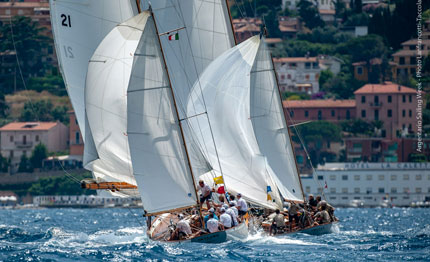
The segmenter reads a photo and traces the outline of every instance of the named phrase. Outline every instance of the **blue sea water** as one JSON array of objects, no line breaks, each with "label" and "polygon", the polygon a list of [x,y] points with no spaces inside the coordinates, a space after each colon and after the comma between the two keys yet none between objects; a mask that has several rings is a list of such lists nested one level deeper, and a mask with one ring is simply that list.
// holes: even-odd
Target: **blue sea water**
[{"label": "blue sea water", "polygon": [[336,233],[320,236],[314,236],[299,234],[281,237],[265,237],[258,234],[251,236],[246,241],[231,241],[221,244],[205,244],[193,243],[171,244],[149,241],[143,231],[142,209],[118,209],[56,209],[0,210],[0,261],[421,261],[430,261],[430,209],[339,209],[335,212],[341,221]]}]

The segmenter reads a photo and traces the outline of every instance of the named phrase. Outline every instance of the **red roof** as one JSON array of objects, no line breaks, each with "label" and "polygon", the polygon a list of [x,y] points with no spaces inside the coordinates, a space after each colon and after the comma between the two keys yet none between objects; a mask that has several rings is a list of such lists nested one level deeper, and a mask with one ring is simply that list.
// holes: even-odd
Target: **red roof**
[{"label": "red roof", "polygon": [[354,92],[354,94],[368,94],[379,93],[377,94],[386,93],[401,93],[416,94],[417,91],[414,89],[389,82],[384,83],[386,84],[367,84],[362,87]]},{"label": "red roof", "polygon": [[37,131],[44,130],[48,130],[52,128],[58,124],[58,122],[14,122],[12,123],[6,124],[6,125],[0,128],[0,131],[20,131],[39,130]]},{"label": "red roof", "polygon": [[287,100],[283,101],[283,106],[286,108],[294,109],[295,108],[353,108],[357,105],[356,104],[355,100],[335,100],[330,99],[326,100]]}]

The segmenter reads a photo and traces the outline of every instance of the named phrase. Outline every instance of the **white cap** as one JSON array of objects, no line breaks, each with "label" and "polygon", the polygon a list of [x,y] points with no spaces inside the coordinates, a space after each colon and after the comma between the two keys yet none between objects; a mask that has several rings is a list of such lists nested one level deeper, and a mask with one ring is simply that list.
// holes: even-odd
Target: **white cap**
[{"label": "white cap", "polygon": [[223,207],[221,207],[220,210],[220,212],[225,212],[225,208]]},{"label": "white cap", "polygon": [[229,206],[227,204],[223,204],[222,207],[222,208],[227,209],[228,209]]},{"label": "white cap", "polygon": [[214,208],[211,208],[210,207],[209,212],[214,213],[215,212]]}]

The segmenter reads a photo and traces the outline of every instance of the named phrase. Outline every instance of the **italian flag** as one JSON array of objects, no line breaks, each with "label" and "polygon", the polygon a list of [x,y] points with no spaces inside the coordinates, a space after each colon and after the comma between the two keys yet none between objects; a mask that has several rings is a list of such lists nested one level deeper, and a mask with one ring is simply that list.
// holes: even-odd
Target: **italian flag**
[{"label": "italian flag", "polygon": [[169,41],[175,40],[179,40],[179,35],[177,31],[175,34],[172,34],[168,36]]}]

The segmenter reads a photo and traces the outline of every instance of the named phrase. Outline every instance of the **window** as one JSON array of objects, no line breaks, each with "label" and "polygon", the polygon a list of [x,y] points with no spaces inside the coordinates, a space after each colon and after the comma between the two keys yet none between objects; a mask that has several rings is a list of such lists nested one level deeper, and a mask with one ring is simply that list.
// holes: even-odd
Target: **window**
[{"label": "window", "polygon": [[36,135],[35,137],[35,141],[38,142],[39,140],[39,135]]},{"label": "window", "polygon": [[23,137],[23,144],[25,145],[27,142],[27,138],[25,134]]},{"label": "window", "polygon": [[330,193],[336,193],[336,188],[330,188]]},{"label": "window", "polygon": [[377,96],[374,96],[374,101],[375,105],[378,105],[379,103],[379,96],[375,95]]},{"label": "window", "polygon": [[319,180],[324,180],[323,176],[322,175],[318,175],[317,178]]},{"label": "window", "polygon": [[385,177],[383,176],[385,175],[379,175],[378,178],[380,181],[383,181]]},{"label": "window", "polygon": [[[404,108],[402,111],[402,117],[405,117],[406,115],[406,110]],[[404,129],[404,128],[403,127],[403,129]]]},{"label": "window", "polygon": [[307,110],[303,113],[305,113],[305,117],[308,117],[309,116],[309,112]]},{"label": "window", "polygon": [[305,67],[306,69],[310,69],[311,67],[311,63],[307,62],[306,64],[305,62]]},{"label": "window", "polygon": [[403,176],[403,180],[409,180],[409,175],[408,174],[404,174]]},{"label": "window", "polygon": [[76,117],[75,120],[75,124],[78,125],[78,122]]},{"label": "window", "polygon": [[415,65],[416,63],[416,58],[414,57],[410,57],[410,63],[411,65]]},{"label": "window", "polygon": [[383,188],[378,188],[378,193],[385,193],[385,189]]},{"label": "window", "polygon": [[10,158],[13,158],[14,156],[14,151],[12,149],[10,152]]},{"label": "window", "polygon": [[306,80],[309,80],[310,78],[309,74],[306,74],[305,77]]},{"label": "window", "polygon": [[310,193],[310,186],[306,186],[305,190],[307,192],[305,193]]},{"label": "window", "polygon": [[374,120],[379,120],[379,110],[375,109],[377,110],[374,110]]},{"label": "window", "polygon": [[366,110],[362,110],[361,113],[361,117],[364,118],[366,117]]},{"label": "window", "polygon": [[348,188],[342,188],[342,193],[348,193]]},{"label": "window", "polygon": [[397,180],[397,175],[391,175],[390,179],[392,180],[390,181],[394,181]]},{"label": "window", "polygon": [[409,187],[405,187],[404,189],[403,187],[403,192],[409,194],[410,192],[410,191]]},{"label": "window", "polygon": [[422,189],[420,188],[416,188],[415,192],[417,193],[421,193],[422,191]]},{"label": "window", "polygon": [[360,175],[354,175],[354,179],[355,181],[359,181],[360,179]]},{"label": "window", "polygon": [[14,137],[12,136],[10,136],[10,142],[13,142],[14,141]]},{"label": "window", "polygon": [[281,80],[284,80],[285,79],[285,75],[282,74],[281,76]]},{"label": "window", "polygon": [[366,178],[367,181],[371,181],[372,179],[372,175],[367,175]]},{"label": "window", "polygon": [[416,180],[422,180],[422,176],[423,175],[420,174],[416,175]]},{"label": "window", "polygon": [[318,120],[321,120],[322,118],[322,111],[320,110],[318,110]]},{"label": "window", "polygon": [[409,110],[409,117],[412,117],[412,110]]},{"label": "window", "polygon": [[397,188],[393,188],[395,187],[391,188],[391,193],[397,193]]},{"label": "window", "polygon": [[[330,175],[330,180],[334,180],[332,181],[336,180],[336,175]],[[429,177],[430,179],[430,176]]]},{"label": "window", "polygon": [[328,199],[332,200],[336,200],[336,197],[331,197]]},{"label": "window", "polygon": [[342,180],[346,181],[347,179],[348,181],[348,176],[346,175],[342,175]]},{"label": "window", "polygon": [[392,96],[390,95],[388,95],[387,101],[388,103],[392,103]]},{"label": "window", "polygon": [[291,74],[288,74],[287,77],[287,79],[291,79]]},{"label": "window", "polygon": [[354,193],[360,193],[360,188],[354,188]]},{"label": "window", "polygon": [[335,117],[335,110],[331,110],[331,116],[334,117]]},{"label": "window", "polygon": [[349,120],[350,118],[350,112],[348,109],[346,112],[346,119]]},{"label": "window", "polygon": [[293,68],[294,68],[298,65],[295,63],[290,63],[289,66]]},{"label": "window", "polygon": [[373,188],[369,187],[367,188],[366,189],[366,194],[371,194],[372,193],[372,189]]},{"label": "window", "polygon": [[292,109],[290,112],[290,116],[293,117],[294,117],[294,111]]},{"label": "window", "polygon": [[361,96],[361,102],[363,105],[366,101],[366,97],[365,96]]},{"label": "window", "polygon": [[405,58],[404,57],[400,57],[399,59],[399,63],[400,65],[404,65],[405,63]]},{"label": "window", "polygon": [[359,66],[357,68],[357,73],[358,75],[362,75],[363,73],[363,67]]},{"label": "window", "polygon": [[406,103],[406,95],[402,95],[402,102],[405,103]]},{"label": "window", "polygon": [[80,137],[79,132],[76,132],[75,135],[75,144],[80,144]]},{"label": "window", "polygon": [[412,103],[412,95],[409,95],[409,103]]},{"label": "window", "polygon": [[391,118],[392,116],[392,111],[393,110],[389,109],[387,111],[387,117]]}]

